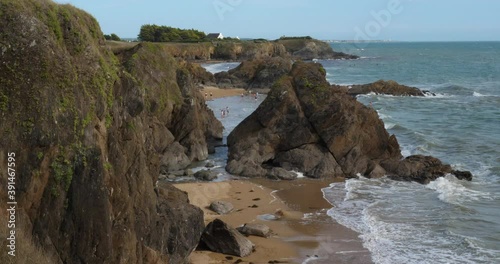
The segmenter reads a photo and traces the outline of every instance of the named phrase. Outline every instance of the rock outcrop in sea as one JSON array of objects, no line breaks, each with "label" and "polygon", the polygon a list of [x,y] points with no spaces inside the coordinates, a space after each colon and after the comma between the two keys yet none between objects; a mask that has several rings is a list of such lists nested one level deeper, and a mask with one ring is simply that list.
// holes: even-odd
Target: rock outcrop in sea
[{"label": "rock outcrop in sea", "polygon": [[346,92],[349,94],[355,96],[362,94],[367,94],[371,93],[380,94],[384,94],[398,96],[424,96],[427,92],[414,87],[410,87],[405,85],[400,84],[394,81],[390,80],[388,81],[380,80],[373,83],[361,85],[352,85],[350,89]]},{"label": "rock outcrop in sea", "polygon": [[[22,230],[31,236],[38,247],[61,263],[186,263],[188,256],[198,243],[204,229],[203,214],[200,209],[189,204],[187,194],[169,185],[158,181],[161,170],[166,174],[186,168],[191,162],[206,159],[208,155],[208,145],[222,138],[222,126],[193,85],[196,77],[186,64],[175,59],[162,44],[142,43],[130,49],[122,49],[115,55],[109,50],[96,20],[86,13],[70,5],[59,5],[51,1],[18,0],[1,2],[0,7],[0,110],[0,161],[6,165],[8,153],[15,153],[16,171],[17,230]],[[0,186],[6,186],[7,169],[0,172]],[[8,198],[6,192],[2,191],[0,197],[3,205]],[[20,239],[18,243],[30,243]]]},{"label": "rock outcrop in sea", "polygon": [[248,117],[233,130],[228,138],[229,155],[226,170],[233,174],[249,177],[261,177],[280,178],[283,174],[283,170],[303,172],[306,176],[315,178],[336,177],[355,177],[359,174],[368,177],[381,177],[385,175],[392,175],[398,179],[422,182],[453,172],[460,179],[463,173],[453,171],[449,165],[444,165],[436,158],[427,158],[409,157],[403,160],[397,140],[394,135],[389,135],[375,110],[362,104],[343,90],[331,88],[325,77],[326,73],[320,64],[296,62],[289,74],[276,82],[264,102]]}]

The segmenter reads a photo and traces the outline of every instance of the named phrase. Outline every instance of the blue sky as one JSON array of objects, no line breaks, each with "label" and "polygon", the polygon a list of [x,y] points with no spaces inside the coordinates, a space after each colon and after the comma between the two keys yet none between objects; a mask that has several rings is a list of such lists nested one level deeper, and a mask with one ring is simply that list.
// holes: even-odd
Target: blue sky
[{"label": "blue sky", "polygon": [[105,34],[115,33],[122,37],[136,37],[142,24],[154,24],[185,28],[195,28],[207,33],[220,31],[225,36],[275,39],[283,35],[290,36],[308,35],[321,39],[385,39],[409,41],[451,41],[500,40],[500,1],[494,0],[345,0],[187,0],[180,1],[160,0],[103,0],[99,1],[79,0],[55,0],[61,3],[69,3],[90,13],[98,20]]}]

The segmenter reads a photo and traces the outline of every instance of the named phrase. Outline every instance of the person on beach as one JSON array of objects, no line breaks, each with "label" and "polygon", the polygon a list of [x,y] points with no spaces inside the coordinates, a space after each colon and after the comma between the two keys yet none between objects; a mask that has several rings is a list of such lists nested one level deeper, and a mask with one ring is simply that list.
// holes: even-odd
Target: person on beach
[{"label": "person on beach", "polygon": [[227,116],[229,114],[229,110],[228,106],[226,106],[225,113]]},{"label": "person on beach", "polygon": [[206,91],[205,93],[205,100],[209,99],[208,98],[208,95]]},{"label": "person on beach", "polygon": [[213,95],[211,91],[210,93],[210,100],[214,99],[213,98]]}]

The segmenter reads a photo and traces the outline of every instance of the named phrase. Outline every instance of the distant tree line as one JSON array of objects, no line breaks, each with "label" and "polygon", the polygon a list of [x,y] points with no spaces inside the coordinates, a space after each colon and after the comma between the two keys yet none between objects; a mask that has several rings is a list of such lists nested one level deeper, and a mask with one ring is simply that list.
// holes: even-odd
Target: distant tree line
[{"label": "distant tree line", "polygon": [[105,34],[104,37],[106,40],[121,41],[121,38],[119,36],[114,33],[113,33],[109,35]]},{"label": "distant tree line", "polygon": [[313,38],[309,36],[299,36],[295,37],[281,36],[279,40],[283,40],[298,39],[305,39],[310,40]]},{"label": "distant tree line", "polygon": [[184,29],[169,27],[167,26],[149,25],[150,24],[141,26],[140,32],[138,36],[139,40],[143,41],[158,42],[193,42],[202,41],[206,38],[206,34],[204,32],[193,29]]}]

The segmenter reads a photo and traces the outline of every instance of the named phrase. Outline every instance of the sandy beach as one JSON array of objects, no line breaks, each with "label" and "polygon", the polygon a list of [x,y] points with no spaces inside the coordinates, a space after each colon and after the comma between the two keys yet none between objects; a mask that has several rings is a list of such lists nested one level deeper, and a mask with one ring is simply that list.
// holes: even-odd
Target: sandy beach
[{"label": "sandy beach", "polygon": [[[255,244],[255,252],[244,258],[216,253],[203,249],[198,249],[191,254],[190,259],[192,264],[205,263],[372,263],[369,251],[363,247],[357,233],[337,223],[327,214],[327,210],[333,207],[323,197],[322,189],[338,179],[318,180],[304,178],[291,181],[275,181],[267,179],[239,179],[220,182],[192,182],[175,184],[176,187],[188,193],[190,203],[199,207],[204,211],[205,225],[218,218],[235,228],[247,223],[265,224],[273,230],[273,236],[266,238],[251,236],[247,237]],[[200,91],[203,95],[212,93],[213,99],[231,96],[239,96],[247,91],[243,89],[222,89],[215,87],[205,87]],[[234,210],[226,215],[219,215],[209,209],[210,203],[219,200],[226,201],[233,204]],[[282,213],[282,217],[278,220],[266,220],[265,215],[273,214],[278,211]]]},{"label": "sandy beach", "polygon": [[[326,210],[332,207],[322,196],[321,188],[327,187],[331,181],[304,179],[292,181],[273,181],[265,179],[254,179],[250,180],[235,180],[223,182],[212,182],[204,183],[198,182],[175,184],[177,188],[187,192],[191,203],[203,209],[206,224],[218,217],[233,227],[237,227],[247,223],[256,223],[268,225],[273,231],[273,235],[267,239],[253,236],[247,237],[256,245],[255,252],[249,256],[242,258],[201,250],[194,251],[190,258],[191,263],[234,263],[240,259],[244,263],[371,263],[369,252],[362,247],[358,234],[336,223],[326,214]],[[234,206],[234,211],[226,215],[218,215],[208,208],[210,203],[217,200],[230,201]],[[278,220],[266,220],[261,216],[274,213],[281,210],[283,217]]]},{"label": "sandy beach", "polygon": [[[210,100],[224,97],[235,96],[241,96],[241,94],[245,94],[248,92],[244,89],[240,88],[236,88],[222,89],[217,87],[209,86],[204,86],[203,88],[199,90],[206,100]],[[212,94],[212,96],[209,95]]]}]

